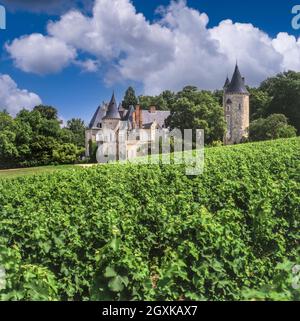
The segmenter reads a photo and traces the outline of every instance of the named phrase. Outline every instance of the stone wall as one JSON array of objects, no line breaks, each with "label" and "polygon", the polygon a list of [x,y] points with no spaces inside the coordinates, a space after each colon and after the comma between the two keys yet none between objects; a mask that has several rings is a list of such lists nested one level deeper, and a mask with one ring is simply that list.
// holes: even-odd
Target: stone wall
[{"label": "stone wall", "polygon": [[227,126],[226,134],[224,140],[224,144],[233,144],[240,143],[243,139],[248,137],[249,119],[249,95],[243,94],[226,94],[224,97],[224,108],[225,118]]}]

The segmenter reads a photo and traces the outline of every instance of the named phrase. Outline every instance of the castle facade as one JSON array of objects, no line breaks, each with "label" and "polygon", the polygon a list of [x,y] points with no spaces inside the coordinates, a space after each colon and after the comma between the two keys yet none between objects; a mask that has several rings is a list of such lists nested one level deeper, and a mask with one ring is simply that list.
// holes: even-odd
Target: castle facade
[{"label": "castle facade", "polygon": [[[134,106],[130,106],[128,110],[123,108],[121,104],[118,107],[114,93],[109,104],[103,103],[96,111],[85,134],[86,157],[90,156],[90,149],[91,144],[96,143],[102,154],[109,154],[109,146],[108,141],[113,141],[117,149],[112,153],[119,155],[119,148],[123,147],[123,156],[127,159],[132,159],[138,156],[142,156],[138,152],[155,140],[157,130],[166,129],[165,124],[166,119],[170,116],[170,112],[157,110],[155,106],[150,106],[148,110],[142,110],[140,105]],[[114,135],[111,139],[106,137],[110,133]],[[122,142],[118,141],[122,138]]]},{"label": "castle facade", "polygon": [[[122,145],[123,156],[127,159],[132,159],[139,156],[139,150],[148,145],[156,139],[157,130],[162,130],[169,131],[166,127],[166,120],[170,115],[170,111],[157,111],[155,106],[151,106],[148,110],[142,110],[140,105],[134,106],[130,106],[128,110],[123,108],[121,104],[118,107],[114,93],[109,104],[104,103],[98,107],[86,131],[85,136],[86,156],[90,157],[91,144],[95,143],[103,155],[112,153],[120,156],[120,149]],[[224,136],[224,144],[228,145],[241,143],[248,138],[249,118],[249,99],[250,95],[245,84],[245,80],[241,75],[238,65],[236,65],[231,81],[227,78],[224,86],[223,105],[226,124],[226,132]],[[109,145],[106,141],[113,141],[113,145],[117,148],[113,152],[109,150]],[[106,133],[112,133],[114,137],[107,139],[106,135],[112,135]]]}]

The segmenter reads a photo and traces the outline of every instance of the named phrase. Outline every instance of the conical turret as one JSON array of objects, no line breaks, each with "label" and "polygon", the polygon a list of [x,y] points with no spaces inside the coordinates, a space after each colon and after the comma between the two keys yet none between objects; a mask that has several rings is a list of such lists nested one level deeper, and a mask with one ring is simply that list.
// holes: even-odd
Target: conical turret
[{"label": "conical turret", "polygon": [[230,79],[229,81],[228,75],[225,82],[225,83],[223,87],[225,89],[227,89],[230,84]]},{"label": "conical turret", "polygon": [[231,81],[227,88],[226,92],[232,94],[248,94],[249,96],[249,93],[245,85],[245,82],[240,73],[238,65],[236,64],[235,70]]},{"label": "conical turret", "polygon": [[121,119],[120,113],[119,112],[118,107],[116,102],[114,92],[111,99],[111,100],[108,106],[107,112],[104,118],[102,119]]}]

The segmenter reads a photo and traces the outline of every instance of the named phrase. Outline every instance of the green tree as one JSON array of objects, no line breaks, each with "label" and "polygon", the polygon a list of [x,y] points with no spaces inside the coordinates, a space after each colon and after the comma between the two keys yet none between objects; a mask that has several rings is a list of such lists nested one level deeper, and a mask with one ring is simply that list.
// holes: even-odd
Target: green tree
[{"label": "green tree", "polygon": [[15,124],[13,118],[5,112],[0,112],[0,168],[10,167],[8,165],[14,164],[16,161],[17,156],[18,158],[18,150],[15,143],[16,141]]},{"label": "green tree", "polygon": [[183,88],[183,90],[177,94],[176,99],[171,108],[171,115],[168,120],[168,124],[171,129],[177,128],[182,131],[185,129],[193,129],[195,134],[195,129],[203,129],[205,134],[205,143],[210,144],[216,141],[222,140],[225,132],[225,124],[223,108],[219,104],[219,103],[212,93],[207,91],[198,91],[196,87],[190,86]]},{"label": "green tree", "polygon": [[249,88],[248,86],[248,90],[250,93],[250,121],[264,117],[268,114],[268,110],[272,99],[267,92],[262,90],[258,88]]},{"label": "green tree", "polygon": [[63,145],[56,146],[53,151],[53,161],[59,164],[66,164],[75,163],[79,158],[83,152],[85,150],[82,148],[78,148],[76,145],[72,144],[61,144]]},{"label": "green tree", "polygon": [[39,105],[34,108],[34,111],[38,111],[42,116],[42,117],[47,119],[48,120],[58,120],[58,114],[57,109],[53,108],[55,107],[49,106]]},{"label": "green tree", "polygon": [[274,114],[269,116],[265,119],[261,118],[250,123],[249,132],[250,140],[253,141],[271,140],[274,139],[283,138],[296,137],[296,130],[293,126],[289,125],[287,119],[285,115],[279,114]]},{"label": "green tree", "polygon": [[149,108],[149,106],[154,105],[155,105],[154,103],[155,97],[151,96],[145,96],[141,95],[140,97],[139,95],[139,103],[142,109],[146,109],[145,110]]},{"label": "green tree", "polygon": [[139,104],[141,105],[142,109],[147,109],[151,106],[155,106],[157,110],[170,110],[172,105],[174,102],[176,97],[175,93],[172,92],[168,90],[164,91],[159,95],[157,96],[142,96],[144,95],[139,96]]},{"label": "green tree", "polygon": [[53,164],[60,163],[75,163],[83,153],[84,139],[84,125],[82,121],[78,119],[71,120],[68,124],[69,128],[61,128],[61,123],[58,118],[56,109],[49,106],[38,106],[31,111],[24,109],[20,111],[14,119],[5,112],[0,112],[0,167],[4,168],[26,166],[32,166]]},{"label": "green tree", "polygon": [[127,109],[132,105],[135,106],[137,105],[138,101],[135,94],[135,91],[131,86],[126,90],[125,94],[124,99],[122,103],[122,106]]},{"label": "green tree", "polygon": [[290,124],[294,126],[297,130],[298,134],[300,134],[300,73],[292,71],[288,71],[277,75],[276,77],[272,77],[268,79],[261,84],[260,89],[267,93],[271,98],[270,104],[268,106],[267,111],[267,115],[276,114],[284,114],[289,120]]},{"label": "green tree", "polygon": [[85,145],[85,125],[83,120],[78,118],[73,118],[67,122],[67,129],[73,134],[73,138],[69,141],[73,141],[73,145],[74,144],[77,146],[84,147]]},{"label": "green tree", "polygon": [[218,101],[221,107],[222,105],[223,107],[223,99],[224,91],[222,90],[215,90],[213,93],[216,98]]}]

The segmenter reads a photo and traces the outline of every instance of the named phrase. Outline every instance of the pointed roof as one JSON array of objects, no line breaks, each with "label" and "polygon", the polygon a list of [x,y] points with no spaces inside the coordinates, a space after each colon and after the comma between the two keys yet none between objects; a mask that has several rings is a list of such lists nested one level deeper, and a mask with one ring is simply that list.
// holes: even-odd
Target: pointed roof
[{"label": "pointed roof", "polygon": [[249,94],[249,93],[245,85],[244,79],[242,77],[237,64],[236,65],[235,70],[231,81],[226,91],[228,93],[245,94]]},{"label": "pointed roof", "polygon": [[107,112],[104,118],[102,119],[108,119],[106,118],[115,119],[121,119],[117,104],[116,102],[114,92],[112,96],[112,97],[107,109]]},{"label": "pointed roof", "polygon": [[132,104],[131,106],[130,104],[129,109],[127,113],[124,118],[125,121],[132,121],[133,119],[133,114],[135,110],[134,106]]},{"label": "pointed roof", "polygon": [[230,84],[230,79],[229,81],[228,75],[225,82],[225,83],[223,87],[223,88],[227,88]]},{"label": "pointed roof", "polygon": [[90,122],[89,127],[90,129],[95,128],[100,128],[99,125],[100,124],[102,123],[102,120],[106,113],[106,107],[107,107],[105,103],[102,103],[97,109]]}]

